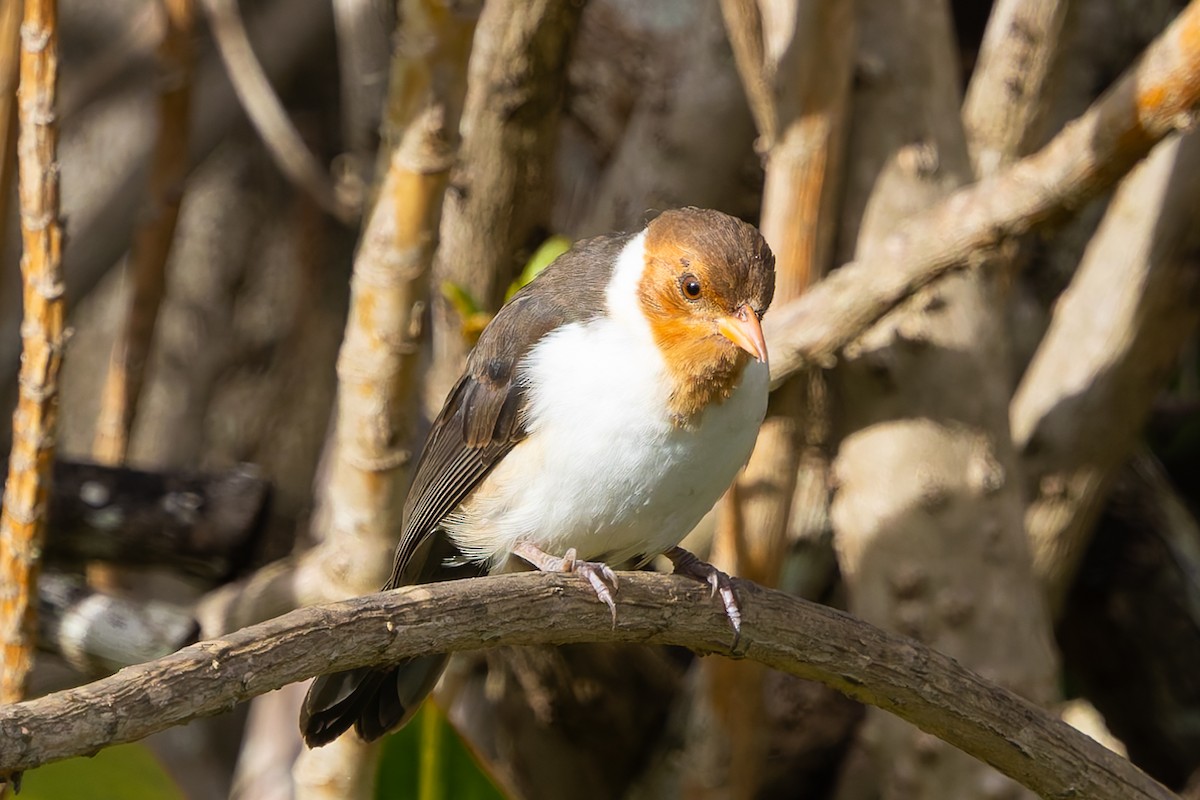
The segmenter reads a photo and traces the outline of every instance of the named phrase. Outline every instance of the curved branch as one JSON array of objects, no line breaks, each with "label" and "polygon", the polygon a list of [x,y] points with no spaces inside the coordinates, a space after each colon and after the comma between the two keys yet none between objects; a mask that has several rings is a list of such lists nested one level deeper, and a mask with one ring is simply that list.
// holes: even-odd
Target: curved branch
[{"label": "curved branch", "polygon": [[252,123],[258,131],[272,156],[283,173],[312,197],[322,209],[347,225],[356,224],[361,210],[339,195],[328,172],[320,166],[289,119],[266,74],[256,57],[237,5],[237,0],[203,0],[203,6],[208,15],[212,33],[234,89]]},{"label": "curved branch", "polygon": [[[587,586],[575,576],[525,573],[414,587],[296,611],[86,685],[0,709],[0,775],[136,739],[195,718],[224,711],[235,704],[311,675],[441,651],[457,651],[497,646],[619,641],[679,645],[704,653],[729,653],[731,636],[727,621],[706,587],[678,577],[644,573],[622,573],[617,625]],[[735,654],[802,677],[823,682],[856,699],[886,709],[988,763],[1045,797],[1087,797],[1096,800],[1165,800],[1176,797],[1125,760],[1036,707],[967,670],[951,658],[839,612],[743,581],[734,581],[743,607],[742,649]]]},{"label": "curved branch", "polygon": [[831,365],[839,351],[914,291],[950,271],[980,262],[1016,237],[1058,219],[1109,189],[1168,134],[1193,125],[1200,100],[1200,0],[1193,0],[1115,85],[1040,151],[978,183],[968,186],[903,224],[866,260],[843,267],[798,299],[773,311],[763,323],[771,349],[772,381],[775,386],[807,364]]}]

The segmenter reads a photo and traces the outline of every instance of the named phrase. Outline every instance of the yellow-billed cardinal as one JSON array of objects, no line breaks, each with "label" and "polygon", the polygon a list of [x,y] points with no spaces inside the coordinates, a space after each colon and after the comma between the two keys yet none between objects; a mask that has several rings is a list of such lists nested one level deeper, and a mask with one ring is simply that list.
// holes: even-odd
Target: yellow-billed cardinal
[{"label": "yellow-billed cardinal", "polygon": [[[721,595],[734,630],[740,626],[740,614],[727,576],[677,546],[722,494],[749,456],[766,409],[768,386],[767,350],[760,323],[774,290],[774,256],[756,228],[720,212],[690,208],[662,213],[637,234],[600,237],[580,242],[510,300],[485,329],[426,440],[403,512],[401,535],[388,588],[510,569],[515,557],[541,570],[580,572],[615,613],[616,576],[608,565],[667,555],[678,571],[709,582]],[[447,657],[433,654],[386,667],[358,669],[317,678],[310,689],[301,714],[301,730],[309,746],[324,745],[352,726],[371,741],[408,720],[435,685]]]}]

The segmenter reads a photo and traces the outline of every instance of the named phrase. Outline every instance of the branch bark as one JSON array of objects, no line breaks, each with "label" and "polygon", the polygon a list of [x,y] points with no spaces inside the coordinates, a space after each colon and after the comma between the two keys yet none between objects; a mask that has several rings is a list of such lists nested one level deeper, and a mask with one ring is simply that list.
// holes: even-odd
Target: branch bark
[{"label": "branch bark", "polygon": [[9,227],[9,205],[16,164],[15,158],[18,123],[17,100],[17,90],[20,56],[20,27],[23,11],[23,4],[14,0],[0,4],[0,252],[4,252],[3,248],[8,239]]},{"label": "branch bark", "polygon": [[435,413],[459,374],[472,341],[463,335],[462,318],[439,289],[447,282],[463,288],[488,312],[495,312],[503,302],[504,293],[549,224],[554,157],[569,55],[585,2],[581,0],[494,0],[483,5],[470,62],[469,89],[462,120],[463,142],[446,201],[434,269],[433,326],[434,359],[427,376],[426,399]]},{"label": "branch bark", "polygon": [[800,299],[771,312],[763,321],[772,356],[772,378],[775,386],[806,364],[831,365],[842,348],[911,293],[950,271],[977,264],[1013,238],[1056,221],[1112,186],[1168,134],[1190,126],[1200,99],[1200,0],[1193,0],[1147,50],[1141,59],[1085,113],[1039,151],[986,179],[958,191],[931,208],[910,218],[868,258],[837,270]]},{"label": "branch bark", "polygon": [[[622,572],[617,626],[589,587],[575,576],[525,573],[414,587],[301,610],[80,687],[0,709],[0,775],[128,741],[209,714],[316,673],[393,661],[429,652],[458,651],[506,645],[559,644],[592,641],[674,644],[703,652],[728,654],[731,637],[727,621],[705,586],[675,576]],[[744,614],[741,657],[829,685],[857,699],[884,708],[988,762],[1045,797],[1087,797],[1096,800],[1171,800],[1175,796],[1122,758],[1021,699],[975,675],[950,658],[910,640],[888,634],[843,613],[735,579]]]},{"label": "branch bark", "polygon": [[35,605],[37,576],[45,528],[58,414],[58,379],[64,343],[64,312],[62,264],[63,235],[59,212],[58,122],[56,114],[58,35],[57,0],[26,0],[22,26],[18,106],[19,110],[18,171],[23,252],[21,260],[24,317],[21,327],[22,352],[17,406],[13,418],[13,441],[0,521],[0,600],[0,702],[11,702],[22,697],[33,658],[36,618]]},{"label": "branch bark", "polygon": [[1040,133],[1046,88],[1057,51],[1060,35],[1069,4],[1067,0],[1001,0],[993,6],[980,50],[979,58],[966,93],[962,113],[972,164],[978,176],[990,175],[1036,146],[1033,138]]}]

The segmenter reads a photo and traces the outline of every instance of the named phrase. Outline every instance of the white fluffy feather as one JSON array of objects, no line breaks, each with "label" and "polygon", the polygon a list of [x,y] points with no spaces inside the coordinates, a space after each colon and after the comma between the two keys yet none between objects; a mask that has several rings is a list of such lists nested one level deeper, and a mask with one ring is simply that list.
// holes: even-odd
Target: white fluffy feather
[{"label": "white fluffy feather", "polygon": [[524,540],[555,556],[575,547],[581,559],[620,563],[636,556],[658,554],[677,544],[714,504],[749,457],[766,408],[769,373],[765,364],[751,361],[729,399],[706,410],[698,425],[682,428],[673,423],[668,410],[669,383],[663,358],[637,300],[637,285],[644,266],[643,236],[637,236],[623,250],[607,291],[608,314],[586,325],[570,324],[550,333],[532,349],[517,371],[531,391],[526,423],[529,434],[500,463],[458,512],[446,521],[447,531],[467,558],[497,567],[506,561],[517,541]]}]

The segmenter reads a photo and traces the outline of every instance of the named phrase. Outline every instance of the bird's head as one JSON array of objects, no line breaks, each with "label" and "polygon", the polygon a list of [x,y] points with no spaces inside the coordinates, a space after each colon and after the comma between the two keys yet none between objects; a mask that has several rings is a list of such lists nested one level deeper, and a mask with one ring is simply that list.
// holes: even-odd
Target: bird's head
[{"label": "bird's head", "polygon": [[726,396],[751,358],[766,363],[768,355],[760,321],[770,304],[774,290],[774,255],[756,228],[733,217],[713,210],[688,208],[664,212],[647,226],[644,244],[645,269],[637,293],[653,334],[672,370],[679,378],[699,383],[714,400]]}]

